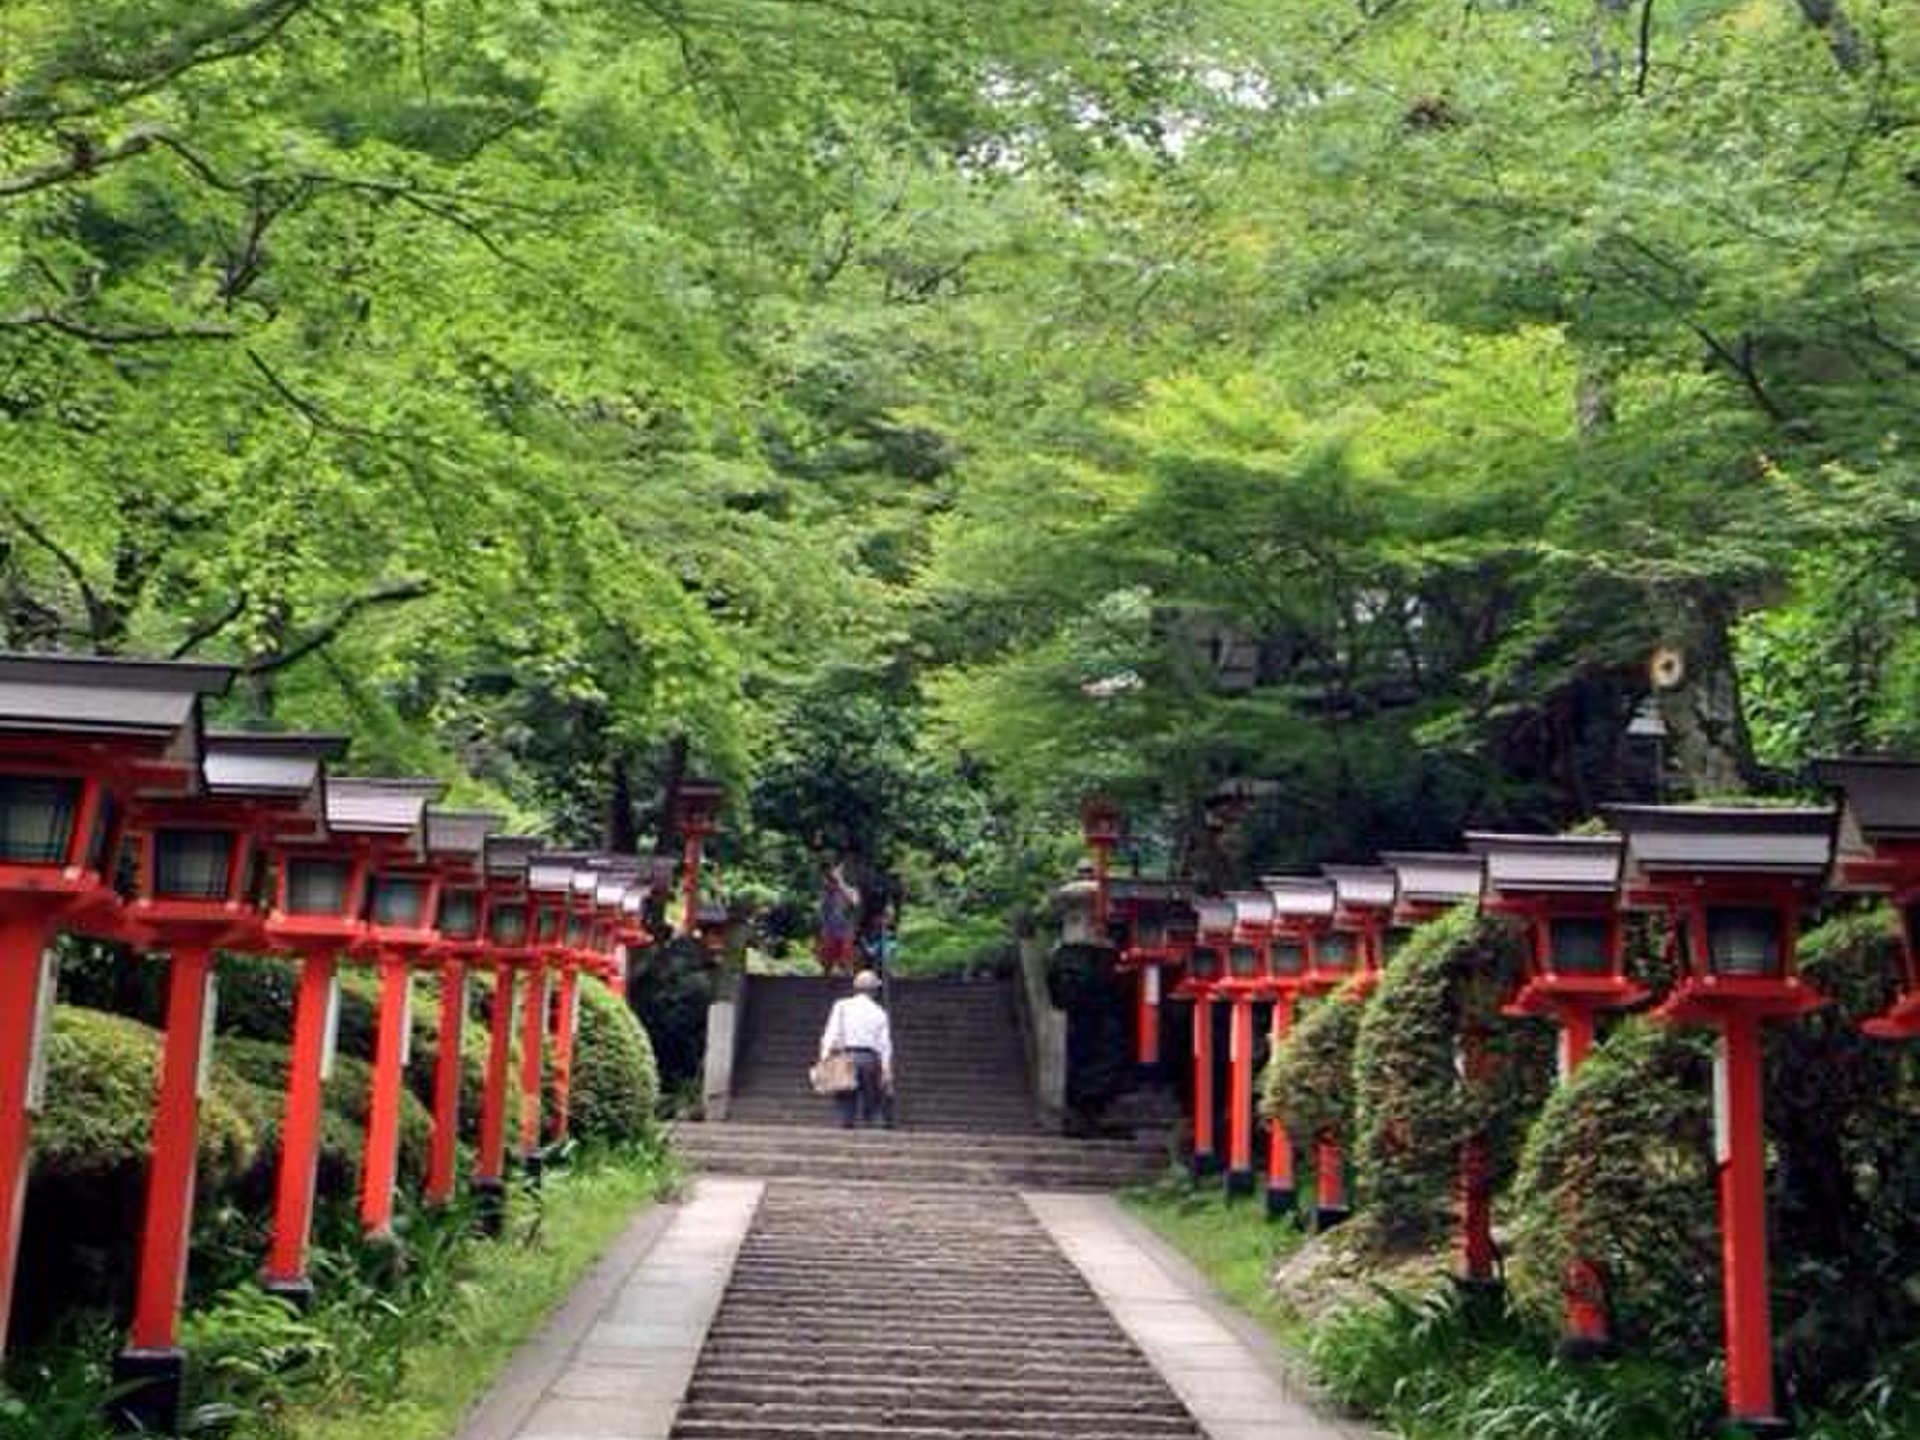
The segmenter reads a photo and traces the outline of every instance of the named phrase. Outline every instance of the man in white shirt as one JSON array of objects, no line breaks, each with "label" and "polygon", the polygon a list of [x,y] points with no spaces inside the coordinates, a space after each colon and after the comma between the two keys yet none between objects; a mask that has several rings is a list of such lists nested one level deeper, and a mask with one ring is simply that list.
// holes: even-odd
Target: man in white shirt
[{"label": "man in white shirt", "polygon": [[854,994],[834,1004],[821,1037],[820,1054],[823,1060],[836,1050],[845,1052],[854,1063],[856,1089],[835,1097],[843,1129],[878,1120],[890,1123],[888,1097],[893,1084],[890,1023],[885,1009],[873,998],[881,983],[872,970],[861,970],[854,978]]}]

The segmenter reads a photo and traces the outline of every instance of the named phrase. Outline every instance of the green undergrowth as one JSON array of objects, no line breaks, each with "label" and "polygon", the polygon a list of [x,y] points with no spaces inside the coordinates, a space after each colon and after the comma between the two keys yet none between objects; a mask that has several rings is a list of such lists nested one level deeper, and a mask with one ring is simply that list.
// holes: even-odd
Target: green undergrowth
[{"label": "green undergrowth", "polygon": [[[1449,1285],[1413,1296],[1380,1285],[1367,1298],[1311,1325],[1284,1305],[1270,1282],[1273,1272],[1305,1239],[1291,1224],[1270,1224],[1256,1204],[1228,1204],[1218,1192],[1173,1179],[1126,1195],[1129,1209],[1188,1258],[1226,1298],[1303,1356],[1326,1398],[1408,1440],[1731,1440],[1721,1418],[1723,1376],[1718,1368],[1630,1357],[1579,1365],[1556,1358],[1549,1335],[1498,1303],[1471,1300]],[[1911,1440],[1920,1434],[1920,1346],[1888,1355],[1873,1379],[1802,1419],[1796,1433],[1804,1440]]]},{"label": "green undergrowth", "polygon": [[[438,1440],[449,1435],[519,1345],[533,1333],[633,1217],[668,1190],[676,1178],[669,1155],[655,1147],[580,1151],[567,1168],[550,1172],[543,1187],[515,1194],[508,1234],[497,1242],[479,1239],[464,1205],[440,1214],[410,1208],[404,1218],[404,1261],[339,1240],[316,1249],[313,1267],[318,1293],[311,1311],[301,1315],[239,1274],[185,1315],[182,1341],[191,1358],[186,1431],[222,1440]],[[0,1386],[0,1440],[107,1440],[99,1416],[111,1392],[106,1365],[119,1337],[107,1320],[91,1319],[12,1367],[13,1391]]]}]

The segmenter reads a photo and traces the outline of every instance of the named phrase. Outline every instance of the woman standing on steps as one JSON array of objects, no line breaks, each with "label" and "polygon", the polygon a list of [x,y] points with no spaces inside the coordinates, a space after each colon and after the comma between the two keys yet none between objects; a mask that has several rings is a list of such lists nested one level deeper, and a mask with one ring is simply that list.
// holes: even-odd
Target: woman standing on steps
[{"label": "woman standing on steps", "polygon": [[824,973],[853,968],[857,920],[861,899],[859,892],[846,877],[842,863],[834,863],[827,868],[823,880],[816,954]]},{"label": "woman standing on steps", "polygon": [[872,970],[862,970],[853,978],[854,994],[835,1002],[820,1040],[821,1060],[838,1051],[847,1055],[854,1065],[855,1089],[835,1096],[843,1129],[878,1121],[891,1127],[892,1053],[890,1022],[886,1011],[873,997],[880,987],[879,978]]}]

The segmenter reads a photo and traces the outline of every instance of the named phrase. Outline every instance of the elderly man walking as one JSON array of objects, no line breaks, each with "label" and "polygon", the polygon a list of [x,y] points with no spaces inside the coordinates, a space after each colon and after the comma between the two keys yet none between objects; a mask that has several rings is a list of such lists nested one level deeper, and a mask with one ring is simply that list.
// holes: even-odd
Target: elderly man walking
[{"label": "elderly man walking", "polygon": [[838,1050],[852,1061],[856,1083],[853,1090],[835,1096],[843,1129],[875,1122],[891,1123],[889,1096],[892,1088],[892,1043],[888,1013],[874,998],[880,987],[879,977],[871,970],[863,970],[854,975],[854,994],[834,1004],[821,1037],[820,1054],[823,1061]]}]

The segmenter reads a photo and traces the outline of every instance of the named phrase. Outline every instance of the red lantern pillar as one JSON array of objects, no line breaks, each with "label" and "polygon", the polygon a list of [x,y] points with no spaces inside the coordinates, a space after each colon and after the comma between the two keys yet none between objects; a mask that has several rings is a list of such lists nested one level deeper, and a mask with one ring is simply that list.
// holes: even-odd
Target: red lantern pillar
[{"label": "red lantern pillar", "polygon": [[1231,1003],[1229,1041],[1229,1079],[1230,1087],[1228,1164],[1225,1186],[1228,1195],[1251,1194],[1254,1188],[1253,1157],[1253,1068],[1254,1032],[1252,1000],[1244,994],[1236,993]]},{"label": "red lantern pillar", "polygon": [[296,996],[272,1235],[262,1282],[265,1289],[304,1305],[313,1295],[307,1267],[324,1110],[324,1087],[337,1021],[337,961],[332,955],[314,954],[304,959]]},{"label": "red lantern pillar", "polygon": [[176,944],[170,959],[166,1026],[153,1126],[146,1201],[130,1345],[115,1362],[118,1379],[142,1383],[142,1411],[177,1413],[181,1363],[177,1322],[185,1284],[195,1184],[198,1108],[210,1059],[214,999],[212,947],[203,943]]},{"label": "red lantern pillar", "polygon": [[452,1202],[456,1188],[463,1047],[467,1010],[467,969],[463,960],[451,957],[442,964],[434,1092],[433,1127],[424,1197],[429,1205],[442,1206]]},{"label": "red lantern pillar", "polygon": [[1156,1075],[1162,1062],[1160,1011],[1161,973],[1158,964],[1147,963],[1139,967],[1136,984],[1136,1063],[1142,1074]]},{"label": "red lantern pillar", "polygon": [[534,1174],[539,1170],[547,999],[546,969],[544,962],[536,960],[527,970],[521,1040],[521,1107],[518,1132],[518,1149],[522,1160]]},{"label": "red lantern pillar", "polygon": [[1773,1380],[1767,1228],[1761,1044],[1758,1020],[1752,1014],[1733,1014],[1723,1022],[1718,1060],[1719,1135],[1719,1200],[1721,1220],[1728,1411],[1736,1418],[1771,1426],[1777,1416]]},{"label": "red lantern pillar", "polygon": [[552,1139],[562,1144],[568,1139],[570,1130],[570,1091],[578,1006],[578,971],[576,966],[569,964],[561,967],[557,980],[552,1040],[554,1094],[554,1111],[551,1124]]},{"label": "red lantern pillar", "polygon": [[375,1054],[363,1163],[360,1216],[364,1233],[373,1240],[391,1240],[397,1172],[400,1116],[410,1042],[411,972],[405,957],[388,951],[379,960],[380,983]]},{"label": "red lantern pillar", "polygon": [[[1295,1164],[1292,1142],[1283,1123],[1276,1117],[1268,1124],[1268,1158],[1266,1184],[1266,1204],[1268,1216],[1276,1218],[1293,1212],[1295,1204]],[[1289,989],[1275,995],[1270,1024],[1271,1049],[1276,1053],[1290,1035],[1296,998]]]},{"label": "red lantern pillar", "polygon": [[1193,1079],[1193,1150],[1191,1170],[1195,1180],[1217,1173],[1220,1165],[1215,1130],[1216,1105],[1214,1089],[1215,1062],[1214,1045],[1213,1002],[1208,993],[1202,992],[1194,996],[1192,1021]]},{"label": "red lantern pillar", "polygon": [[[1477,1130],[1461,1143],[1459,1181],[1461,1212],[1460,1247],[1462,1268],[1460,1277],[1468,1286],[1490,1286],[1497,1283],[1497,1258],[1493,1235],[1493,1202],[1492,1163],[1489,1140],[1484,1131]],[[1488,1084],[1494,1068],[1488,1049],[1487,1037],[1476,1028],[1462,1036],[1462,1077],[1471,1091]]]},{"label": "red lantern pillar", "polygon": [[31,1118],[39,1103],[38,1088],[53,1000],[54,972],[46,952],[52,937],[52,911],[20,895],[8,895],[6,912],[0,915],[0,1356],[5,1350],[28,1173]]},{"label": "red lantern pillar", "polygon": [[474,1182],[484,1230],[497,1234],[504,1221],[504,1187],[507,1114],[515,1006],[515,969],[508,963],[493,966],[494,982],[489,1028],[489,1045],[482,1102]]}]

